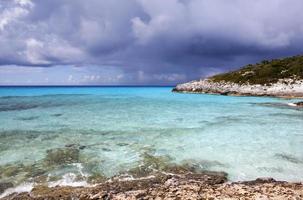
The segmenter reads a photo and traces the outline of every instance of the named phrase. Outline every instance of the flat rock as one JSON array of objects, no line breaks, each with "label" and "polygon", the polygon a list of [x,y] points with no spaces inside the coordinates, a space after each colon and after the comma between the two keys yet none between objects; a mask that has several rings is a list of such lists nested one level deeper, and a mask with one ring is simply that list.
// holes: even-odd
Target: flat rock
[{"label": "flat rock", "polygon": [[292,183],[277,181],[271,178],[260,178],[252,181],[228,183],[224,173],[209,173],[194,174],[193,173],[181,174],[159,174],[154,176],[131,180],[127,180],[111,179],[111,180],[92,187],[61,187],[49,188],[45,186],[37,186],[29,193],[13,194],[2,199],[5,200],[21,200],[59,199],[63,200],[76,199],[86,200],[91,199],[131,200],[136,199],[216,199],[221,200],[226,199],[233,200],[244,199],[248,200],[259,199],[303,199],[303,183]]}]

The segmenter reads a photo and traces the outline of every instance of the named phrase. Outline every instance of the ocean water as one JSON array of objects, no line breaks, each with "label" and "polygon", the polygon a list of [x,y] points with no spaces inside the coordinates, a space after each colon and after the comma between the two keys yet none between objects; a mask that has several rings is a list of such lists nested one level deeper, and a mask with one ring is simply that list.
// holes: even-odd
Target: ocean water
[{"label": "ocean water", "polygon": [[[236,97],[200,94],[187,94],[171,93],[171,87],[31,87],[24,88],[12,87],[1,87],[0,92],[0,182],[11,182],[15,186],[26,183],[41,182],[46,181],[50,184],[59,184],[78,183],[79,185],[130,172],[136,170],[143,174],[146,169],[164,170],[166,165],[190,165],[197,170],[226,171],[230,181],[249,180],[259,177],[272,177],[279,180],[296,181],[303,181],[303,110],[286,105],[297,100],[262,97]],[[137,169],[143,166],[147,167],[141,172]]]}]

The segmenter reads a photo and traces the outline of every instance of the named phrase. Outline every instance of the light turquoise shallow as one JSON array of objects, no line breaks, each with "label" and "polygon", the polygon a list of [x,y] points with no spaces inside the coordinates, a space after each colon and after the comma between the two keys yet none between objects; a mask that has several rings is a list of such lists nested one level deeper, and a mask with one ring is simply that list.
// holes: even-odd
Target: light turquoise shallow
[{"label": "light turquoise shallow", "polygon": [[[81,150],[81,156],[85,157],[85,163],[94,163],[99,170],[107,176],[112,176],[123,170],[133,167],[140,162],[142,152],[148,149],[156,156],[170,156],[176,164],[186,160],[202,161],[210,165],[200,167],[211,170],[227,171],[230,180],[250,180],[259,177],[272,177],[280,180],[297,181],[303,181],[303,110],[288,107],[287,103],[294,101],[285,99],[256,97],[235,97],[195,94],[182,94],[172,93],[170,87],[75,87],[13,88],[0,88],[0,132],[0,166],[19,164],[32,164],[45,158],[47,150],[64,147],[71,144],[84,145],[88,148]],[[64,173],[75,170],[71,167],[64,169]],[[91,173],[83,168],[81,173]]]}]

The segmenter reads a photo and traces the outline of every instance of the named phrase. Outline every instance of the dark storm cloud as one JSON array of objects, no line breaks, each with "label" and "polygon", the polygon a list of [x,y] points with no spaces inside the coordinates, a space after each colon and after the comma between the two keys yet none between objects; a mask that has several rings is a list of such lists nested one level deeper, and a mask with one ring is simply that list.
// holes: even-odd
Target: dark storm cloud
[{"label": "dark storm cloud", "polygon": [[303,4],[302,0],[250,0],[246,1],[238,0],[229,1],[221,0],[96,0],[0,0],[0,65],[43,66],[72,65],[89,68],[89,66],[112,67],[124,73],[125,82],[134,83],[173,83],[203,76],[233,68],[237,66],[267,58],[279,57],[302,53],[303,37],[303,14],[301,10]]}]

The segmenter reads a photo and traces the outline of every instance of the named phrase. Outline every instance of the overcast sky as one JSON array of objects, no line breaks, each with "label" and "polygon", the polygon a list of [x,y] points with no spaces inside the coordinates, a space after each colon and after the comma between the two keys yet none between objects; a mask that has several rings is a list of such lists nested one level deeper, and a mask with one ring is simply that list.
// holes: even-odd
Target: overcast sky
[{"label": "overcast sky", "polygon": [[0,0],[0,85],[32,84],[58,84],[63,85],[76,84],[105,84],[109,85],[126,84],[137,84],[170,85],[194,79],[237,68],[246,64],[260,61],[264,59],[284,57],[303,53],[303,0],[145,0]]}]

